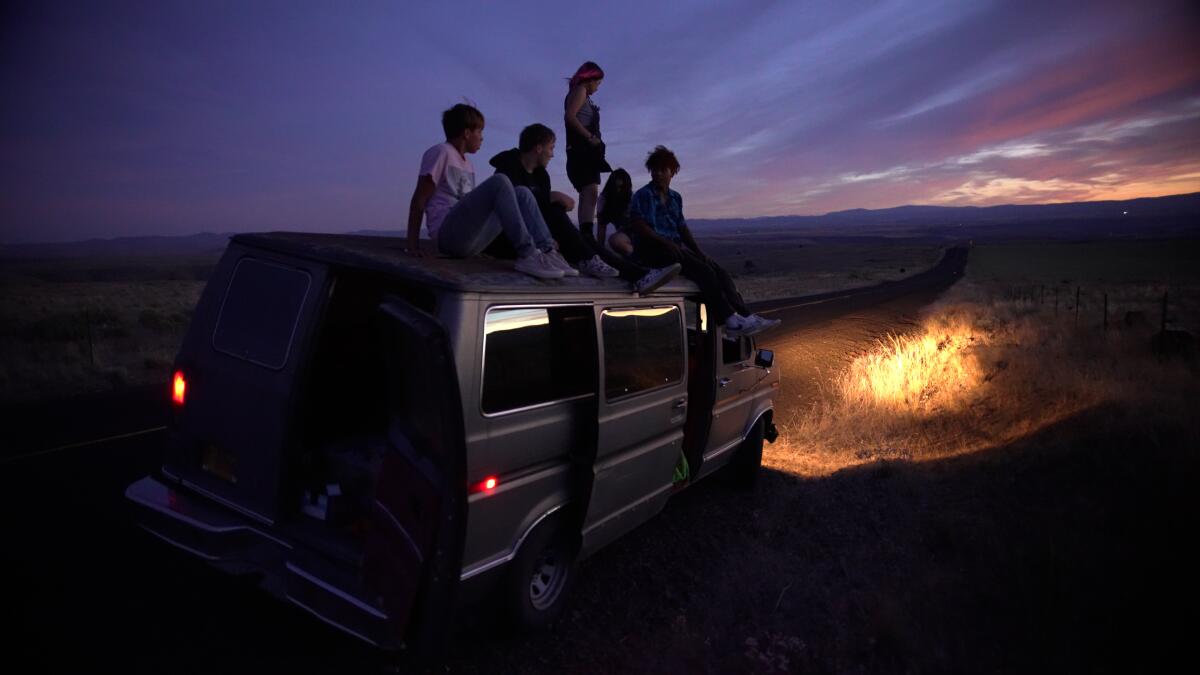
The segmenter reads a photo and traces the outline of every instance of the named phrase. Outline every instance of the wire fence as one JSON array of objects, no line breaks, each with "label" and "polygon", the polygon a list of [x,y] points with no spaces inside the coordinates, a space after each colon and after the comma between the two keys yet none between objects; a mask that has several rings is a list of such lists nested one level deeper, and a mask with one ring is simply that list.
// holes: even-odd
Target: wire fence
[{"label": "wire fence", "polygon": [[1179,303],[1184,292],[1167,288],[1158,293],[1132,292],[1127,288],[1118,292],[1104,288],[1091,288],[1080,285],[1025,284],[1007,287],[1001,299],[1047,313],[1075,329],[1108,331],[1113,330],[1146,330],[1154,332],[1154,348],[1165,351],[1192,350],[1195,343],[1194,327],[1181,320]]}]

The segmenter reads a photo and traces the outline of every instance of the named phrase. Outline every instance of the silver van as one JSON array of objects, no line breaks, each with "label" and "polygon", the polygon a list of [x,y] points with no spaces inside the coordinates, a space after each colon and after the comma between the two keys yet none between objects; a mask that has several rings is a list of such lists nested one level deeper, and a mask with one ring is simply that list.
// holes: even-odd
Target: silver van
[{"label": "silver van", "polygon": [[512,271],[501,261],[407,257],[398,238],[270,232],[235,236],[207,284],[175,364],[168,441],[161,471],[131,484],[125,492],[146,531],[229,572],[259,574],[264,588],[340,629],[382,648],[437,652],[445,646],[456,607],[482,599],[497,600],[517,624],[537,628],[553,620],[563,606],[577,562],[658,513],[672,494],[723,468],[731,480],[749,485],[760,468],[763,438],[774,441],[773,398],[780,382],[771,351],[757,350],[751,338],[728,340],[709,322],[696,285],[682,278],[645,297],[636,297],[623,282],[582,277],[543,282]]}]

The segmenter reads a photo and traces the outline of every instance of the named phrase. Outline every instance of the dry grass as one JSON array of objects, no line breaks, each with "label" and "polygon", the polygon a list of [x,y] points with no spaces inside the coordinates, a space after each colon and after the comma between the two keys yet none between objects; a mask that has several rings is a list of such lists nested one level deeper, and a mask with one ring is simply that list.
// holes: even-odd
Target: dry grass
[{"label": "dry grass", "polygon": [[[851,466],[882,460],[934,460],[1006,445],[1085,410],[1109,404],[1148,411],[1144,422],[1187,419],[1188,404],[1200,391],[1195,362],[1161,358],[1152,348],[1153,330],[1148,323],[1129,327],[1115,321],[1107,332],[1090,322],[1076,328],[1071,313],[1054,314],[1048,306],[1004,298],[1000,288],[967,281],[958,285],[929,309],[918,332],[888,337],[833,378],[824,396],[809,410],[794,412],[781,426],[782,441],[767,453],[769,466],[804,476],[823,476]],[[1121,296],[1137,307],[1162,295],[1159,286],[1126,286]]]},{"label": "dry grass", "polygon": [[777,232],[766,234],[704,235],[700,243],[707,254],[713,257],[735,277],[739,290],[748,302],[842,290],[873,285],[885,281],[900,279],[933,266],[941,258],[942,246],[904,241],[875,241],[851,243],[808,239]]},{"label": "dry grass", "polygon": [[65,397],[77,394],[108,391],[124,387],[167,382],[171,365],[203,286],[203,281],[179,280],[45,282],[40,280],[11,279],[0,282],[0,397],[0,403]]}]

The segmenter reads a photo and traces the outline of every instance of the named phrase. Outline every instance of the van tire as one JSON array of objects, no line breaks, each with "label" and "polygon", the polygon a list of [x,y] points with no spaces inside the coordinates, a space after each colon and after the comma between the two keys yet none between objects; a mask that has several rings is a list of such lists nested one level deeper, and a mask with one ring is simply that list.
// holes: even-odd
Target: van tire
[{"label": "van tire", "polygon": [[522,544],[509,570],[503,592],[504,613],[514,622],[514,627],[527,632],[545,631],[561,614],[576,576],[576,552],[560,518],[549,518],[534,529]]},{"label": "van tire", "polygon": [[728,467],[728,479],[733,486],[742,489],[750,489],[754,487],[759,475],[761,466],[765,424],[764,419],[760,417],[751,428],[749,433],[738,448]]}]

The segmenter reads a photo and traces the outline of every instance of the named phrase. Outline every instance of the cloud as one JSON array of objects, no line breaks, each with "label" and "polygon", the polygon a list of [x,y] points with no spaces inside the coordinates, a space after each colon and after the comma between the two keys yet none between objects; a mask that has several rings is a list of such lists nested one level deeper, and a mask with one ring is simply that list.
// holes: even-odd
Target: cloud
[{"label": "cloud", "polygon": [[948,162],[961,165],[977,164],[993,158],[1028,158],[1041,157],[1053,154],[1053,150],[1042,143],[1034,142],[1013,142],[1005,144],[981,149],[967,155],[954,158]]},{"label": "cloud", "polygon": [[[283,17],[258,4],[231,12],[214,5],[124,5],[67,12],[38,5],[21,16],[0,46],[0,83],[8,95],[0,114],[0,238],[6,241],[239,228],[352,229],[371,223],[401,228],[421,153],[440,139],[439,112],[466,96],[488,116],[484,148],[472,159],[482,176],[492,153],[514,146],[520,128],[537,120],[561,131],[565,79],[583,60],[598,60],[609,74],[597,95],[610,162],[643,180],[646,151],[662,142],[678,152],[684,168],[677,181],[691,217],[776,215],[916,203],[996,203],[1005,200],[1102,198],[1196,190],[1200,144],[1200,25],[1192,5],[1172,0],[1071,2],[907,2],[799,3],[769,0],[661,5],[624,1],[568,8],[555,2],[362,5],[341,11],[305,6]],[[562,139],[550,169],[556,187],[569,192]]]}]

